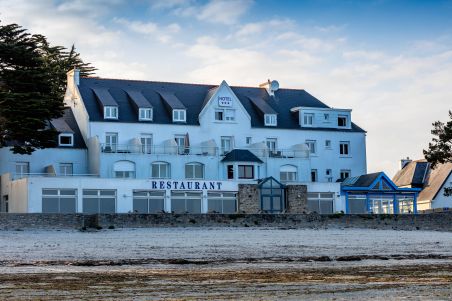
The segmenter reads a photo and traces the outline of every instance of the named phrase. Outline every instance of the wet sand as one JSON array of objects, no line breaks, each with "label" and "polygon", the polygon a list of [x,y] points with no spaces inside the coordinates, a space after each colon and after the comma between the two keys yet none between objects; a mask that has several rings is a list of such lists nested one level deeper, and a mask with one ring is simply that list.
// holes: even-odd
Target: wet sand
[{"label": "wet sand", "polygon": [[0,244],[3,250],[0,256],[0,300],[222,300],[320,300],[369,300],[373,299],[402,300],[452,300],[452,234],[444,232],[368,230],[290,230],[268,229],[132,229],[83,233],[75,231],[0,231]]}]

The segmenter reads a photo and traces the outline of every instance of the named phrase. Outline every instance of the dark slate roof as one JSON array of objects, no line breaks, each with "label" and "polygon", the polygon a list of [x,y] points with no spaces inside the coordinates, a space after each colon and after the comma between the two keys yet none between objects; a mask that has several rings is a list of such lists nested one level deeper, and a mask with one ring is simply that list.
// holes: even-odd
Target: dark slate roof
[{"label": "dark slate roof", "polygon": [[74,146],[72,147],[60,147],[63,148],[86,148],[86,146],[79,128],[72,111],[71,108],[66,108],[65,107],[63,116],[57,119],[51,121],[52,126],[53,125],[53,121],[57,120],[61,120],[62,121],[72,130],[74,139]]},{"label": "dark slate roof", "polygon": [[239,149],[235,149],[229,152],[228,152],[222,160],[222,162],[254,162],[263,163],[263,161],[261,160],[251,152],[249,150]]},{"label": "dark slate roof", "polygon": [[141,93],[140,91],[132,90],[127,89],[126,92],[130,98],[136,108],[152,108],[152,106],[147,100]]},{"label": "dark slate roof", "polygon": [[157,91],[161,96],[166,104],[168,106],[172,109],[186,109],[186,107],[184,105],[178,98],[175,94],[174,92],[168,91]]},{"label": "dark slate roof", "polygon": [[[162,124],[173,124],[172,117],[165,107],[166,103],[161,96],[165,92],[173,95],[187,111],[186,122],[181,125],[199,125],[198,116],[207,101],[216,91],[217,85],[209,85],[129,80],[107,79],[81,77],[79,89],[91,121],[112,122],[121,122],[138,123],[137,111],[131,104],[125,91],[130,90],[140,91],[146,100],[152,105],[154,112],[154,118],[153,123]],[[362,128],[352,123],[352,129],[311,128],[307,129],[299,127],[298,115],[290,112],[290,108],[297,107],[329,108],[328,106],[304,90],[292,89],[280,89],[275,92],[275,96],[270,97],[264,88],[254,87],[237,87],[231,86],[231,88],[250,116],[252,127],[265,127],[261,113],[249,98],[259,98],[266,102],[278,115],[278,126],[269,128],[329,131],[352,132],[365,132]],[[119,116],[117,120],[112,119],[104,120],[103,113],[99,108],[93,89],[108,89],[109,93],[118,105]]]},{"label": "dark slate roof", "polygon": [[97,88],[93,88],[94,94],[96,95],[97,99],[103,107],[104,106],[116,106],[118,105],[115,100],[109,92],[107,88],[101,87]]},{"label": "dark slate roof", "polygon": [[74,133],[74,131],[72,129],[63,118],[57,118],[59,119],[54,119],[50,121],[52,127],[60,133]]},{"label": "dark slate roof", "polygon": [[261,98],[257,97],[248,97],[253,105],[263,114],[277,114],[277,112],[265,101]]},{"label": "dark slate roof", "polygon": [[378,173],[373,173],[359,176],[355,177],[351,177],[344,180],[341,184],[342,186],[355,187],[368,187],[383,173],[381,172],[376,172]]}]

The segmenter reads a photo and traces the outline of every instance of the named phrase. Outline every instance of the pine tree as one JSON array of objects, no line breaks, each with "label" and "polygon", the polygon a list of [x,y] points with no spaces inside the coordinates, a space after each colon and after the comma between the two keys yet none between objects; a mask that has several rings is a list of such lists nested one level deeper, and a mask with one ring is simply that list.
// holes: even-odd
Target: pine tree
[{"label": "pine tree", "polygon": [[[431,163],[433,169],[437,164],[452,163],[452,111],[449,111],[449,116],[451,120],[446,123],[446,124],[440,121],[437,121],[432,124],[434,128],[431,132],[434,137],[429,145],[428,150],[423,150],[424,155],[427,161]],[[445,196],[452,196],[452,187],[445,187]]]},{"label": "pine tree", "polygon": [[95,69],[82,61],[74,46],[68,52],[63,46],[51,46],[43,35],[32,35],[16,23],[8,25],[0,25],[0,147],[10,146],[13,153],[30,154],[36,149],[55,146],[56,132],[47,126],[51,119],[60,117],[63,112],[63,100],[66,82],[66,72],[76,66],[81,69],[81,74],[86,75],[92,74]]}]

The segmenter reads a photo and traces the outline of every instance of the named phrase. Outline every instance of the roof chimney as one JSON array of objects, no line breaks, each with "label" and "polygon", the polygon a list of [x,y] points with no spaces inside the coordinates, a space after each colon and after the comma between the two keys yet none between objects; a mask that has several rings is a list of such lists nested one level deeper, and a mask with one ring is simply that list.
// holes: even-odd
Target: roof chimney
[{"label": "roof chimney", "polygon": [[274,92],[278,90],[279,89],[279,85],[278,81],[274,80],[270,81],[272,80],[268,79],[267,82],[265,82],[259,85],[260,88],[265,88],[270,96],[274,96]]},{"label": "roof chimney", "polygon": [[413,161],[408,157],[405,159],[401,159],[401,160],[400,164],[401,162],[400,168],[402,169],[407,165]]}]

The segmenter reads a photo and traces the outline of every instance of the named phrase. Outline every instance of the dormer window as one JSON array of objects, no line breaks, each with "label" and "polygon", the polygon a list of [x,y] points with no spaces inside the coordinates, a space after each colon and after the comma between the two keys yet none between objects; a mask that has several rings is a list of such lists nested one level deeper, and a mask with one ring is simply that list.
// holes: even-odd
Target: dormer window
[{"label": "dormer window", "polygon": [[338,118],[338,127],[347,127],[347,116],[343,115],[339,115]]},{"label": "dormer window", "polygon": [[306,126],[313,126],[314,116],[314,114],[312,113],[305,113],[303,117],[303,125]]},{"label": "dormer window", "polygon": [[174,110],[173,111],[173,122],[186,122],[186,110],[176,109]]},{"label": "dormer window", "polygon": [[139,108],[139,120],[142,121],[152,121],[153,119],[153,112],[152,108]]},{"label": "dormer window", "polygon": [[118,119],[118,107],[114,106],[105,106],[104,109],[104,119]]},{"label": "dormer window", "polygon": [[275,114],[265,114],[264,116],[265,126],[277,126],[277,115]]},{"label": "dormer window", "polygon": [[66,133],[64,134],[59,134],[58,141],[58,145],[61,146],[73,146],[73,134]]}]

